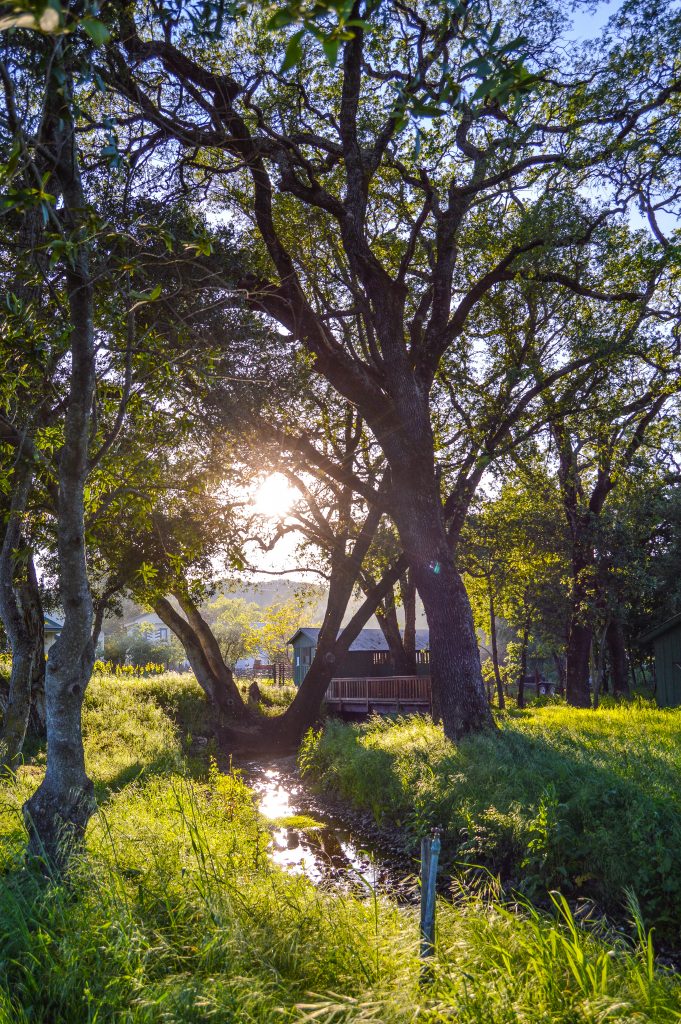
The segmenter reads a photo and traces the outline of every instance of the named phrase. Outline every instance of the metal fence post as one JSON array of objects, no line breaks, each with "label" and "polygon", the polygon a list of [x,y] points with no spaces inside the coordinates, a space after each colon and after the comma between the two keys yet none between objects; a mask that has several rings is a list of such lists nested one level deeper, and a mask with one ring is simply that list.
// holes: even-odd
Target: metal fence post
[{"label": "metal fence post", "polygon": [[[420,930],[421,934],[420,951],[420,956],[422,960],[426,961],[433,956],[435,949],[435,924],[436,890],[438,863],[441,846],[440,829],[433,829],[431,837],[423,837],[421,845],[421,911]],[[429,973],[428,969],[424,963],[425,975]]]}]

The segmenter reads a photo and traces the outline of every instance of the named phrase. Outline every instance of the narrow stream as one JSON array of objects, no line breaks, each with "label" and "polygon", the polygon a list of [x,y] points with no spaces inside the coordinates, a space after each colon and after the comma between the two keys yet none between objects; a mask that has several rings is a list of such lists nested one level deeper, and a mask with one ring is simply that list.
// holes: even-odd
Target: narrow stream
[{"label": "narrow stream", "polygon": [[239,766],[246,782],[256,794],[260,813],[274,824],[270,855],[273,861],[291,873],[305,875],[317,885],[356,891],[357,895],[388,891],[407,899],[411,889],[395,866],[383,859],[370,839],[361,838],[336,817],[331,817],[308,791],[300,777],[294,756],[270,761],[244,761]]}]

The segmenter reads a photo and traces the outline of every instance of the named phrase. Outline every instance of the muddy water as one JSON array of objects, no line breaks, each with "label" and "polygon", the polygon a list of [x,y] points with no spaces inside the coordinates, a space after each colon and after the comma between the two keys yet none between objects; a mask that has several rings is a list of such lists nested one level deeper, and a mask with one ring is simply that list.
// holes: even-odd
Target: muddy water
[{"label": "muddy water", "polygon": [[292,873],[305,875],[317,885],[356,891],[358,895],[389,891],[408,900],[413,891],[402,870],[382,855],[370,837],[360,835],[351,825],[328,813],[313,794],[308,791],[297,770],[294,757],[267,762],[243,761],[239,766],[246,782],[255,792],[261,814],[273,824],[270,855],[275,863]]}]

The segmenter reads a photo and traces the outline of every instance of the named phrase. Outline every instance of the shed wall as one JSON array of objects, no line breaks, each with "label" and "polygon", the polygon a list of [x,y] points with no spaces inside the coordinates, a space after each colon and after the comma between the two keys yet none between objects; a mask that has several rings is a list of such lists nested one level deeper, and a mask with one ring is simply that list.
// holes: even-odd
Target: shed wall
[{"label": "shed wall", "polygon": [[656,692],[657,702],[660,707],[676,707],[681,706],[681,623],[668,631],[654,641],[656,676]]}]

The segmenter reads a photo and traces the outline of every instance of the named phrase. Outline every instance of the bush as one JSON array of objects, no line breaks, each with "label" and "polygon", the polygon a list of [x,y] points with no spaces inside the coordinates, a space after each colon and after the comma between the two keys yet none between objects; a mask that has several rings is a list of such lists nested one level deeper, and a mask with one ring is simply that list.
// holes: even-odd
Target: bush
[{"label": "bush", "polygon": [[681,711],[656,711],[642,702],[587,713],[553,705],[500,717],[500,733],[470,737],[454,747],[428,719],[412,718],[398,720],[376,719],[359,727],[331,721],[322,733],[308,735],[299,754],[302,770],[322,785],[404,828],[414,841],[431,826],[442,825],[445,857],[448,865],[476,864],[500,875],[506,884],[534,898],[547,898],[548,891],[557,887],[571,897],[591,897],[610,914],[621,914],[629,888],[638,896],[646,921],[667,937],[677,939],[681,922],[681,798],[678,781],[681,765]]}]

